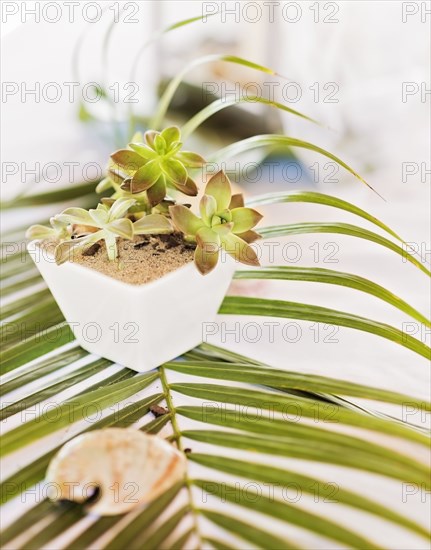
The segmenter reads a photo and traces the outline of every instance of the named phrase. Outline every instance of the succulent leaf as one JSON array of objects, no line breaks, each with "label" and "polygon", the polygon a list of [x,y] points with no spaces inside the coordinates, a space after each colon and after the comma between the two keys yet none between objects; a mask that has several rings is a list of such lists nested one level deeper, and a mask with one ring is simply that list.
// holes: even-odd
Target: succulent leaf
[{"label": "succulent leaf", "polygon": [[147,190],[147,194],[148,200],[151,206],[155,206],[161,202],[165,198],[166,194],[166,185],[165,178],[163,174],[161,174],[155,184],[154,184],[149,188]]},{"label": "succulent leaf", "polygon": [[213,176],[209,180],[205,189],[205,194],[213,196],[216,200],[217,204],[217,210],[220,211],[224,210],[228,208],[231,200],[231,187],[229,179],[225,173],[221,170]]},{"label": "succulent leaf", "polygon": [[109,212],[108,221],[110,222],[117,219],[122,218],[132,206],[136,203],[136,199],[118,198],[111,206]]},{"label": "succulent leaf", "polygon": [[217,205],[216,200],[213,196],[209,195],[204,195],[200,202],[200,213],[203,220],[208,227],[212,227],[212,220],[217,210]]},{"label": "succulent leaf", "polygon": [[154,234],[158,234],[171,233],[173,230],[172,226],[168,218],[160,214],[150,214],[145,216],[144,216],[138,220],[133,224],[134,232],[137,235]]},{"label": "succulent leaf", "polygon": [[261,238],[261,234],[260,236],[256,231],[250,230],[243,233],[236,235],[239,237],[243,240],[248,243],[251,243]]},{"label": "succulent leaf", "polygon": [[130,148],[141,157],[146,160],[151,160],[157,157],[157,153],[149,147],[149,146],[142,143],[134,143],[132,142],[128,144]]},{"label": "succulent leaf", "polygon": [[96,227],[101,227],[107,223],[108,223],[109,213],[105,210],[103,210],[98,208],[96,209],[91,209],[90,208],[89,213],[93,221],[93,223],[88,225],[92,225]]},{"label": "succulent leaf", "polygon": [[59,221],[54,217],[50,217],[50,227],[37,224],[30,227],[25,234],[26,238],[31,239],[43,239],[52,238],[60,241],[70,238],[70,233],[68,229],[68,224],[64,222]]},{"label": "succulent leaf", "polygon": [[76,208],[74,207],[66,209],[55,217],[60,222],[68,224],[80,224],[93,226],[98,227],[88,211],[82,208]]},{"label": "succulent leaf", "polygon": [[150,131],[145,132],[144,136],[145,140],[149,147],[155,150],[154,141],[156,136],[160,133],[153,130],[148,130]]},{"label": "succulent leaf", "polygon": [[233,229],[233,233],[237,234],[246,232],[250,230],[262,219],[262,215],[254,209],[243,207],[235,208],[231,211],[232,216],[232,220],[234,224]]},{"label": "succulent leaf", "polygon": [[183,144],[183,143],[179,141],[174,141],[170,146],[168,150],[168,153],[170,157],[176,155],[180,150]]},{"label": "succulent leaf", "polygon": [[50,224],[52,228],[59,236],[64,235],[62,236],[68,237],[67,224],[64,223],[56,219],[56,217],[51,217],[50,220]]},{"label": "succulent leaf", "polygon": [[235,194],[231,196],[231,200],[229,205],[229,209],[232,210],[236,208],[245,207],[244,198],[242,194]]},{"label": "succulent leaf", "polygon": [[169,206],[169,210],[173,224],[180,231],[186,236],[195,236],[197,232],[200,228],[204,226],[203,221],[190,211],[190,209],[182,205]]},{"label": "succulent leaf", "polygon": [[160,164],[158,160],[151,160],[137,171],[133,176],[130,189],[132,193],[135,193],[147,190],[158,180],[161,174]]},{"label": "succulent leaf", "polygon": [[196,248],[194,257],[195,263],[198,269],[202,274],[206,274],[213,270],[217,264],[218,261],[221,242],[220,236],[210,228],[205,226],[200,228],[196,234],[197,248]]},{"label": "succulent leaf", "polygon": [[95,189],[96,193],[101,193],[113,187],[113,182],[111,177],[107,176],[99,182]]},{"label": "succulent leaf", "polygon": [[56,263],[59,265],[71,259],[74,250],[80,248],[86,247],[94,243],[99,241],[104,238],[104,231],[102,230],[90,234],[81,238],[72,240],[65,241],[61,243],[56,247],[54,255]]},{"label": "succulent leaf", "polygon": [[[118,254],[116,239],[115,235],[111,233],[107,233],[104,238],[105,242],[106,250],[108,255],[108,259],[111,261],[115,260]],[[133,226],[132,228],[132,236],[133,234]],[[120,221],[122,220],[117,220]]]},{"label": "succulent leaf", "polygon": [[133,239],[134,233],[133,228],[133,224],[130,219],[126,218],[116,219],[109,223],[109,231],[117,235],[126,239]]},{"label": "succulent leaf", "polygon": [[120,173],[119,172],[112,169],[109,169],[108,171],[108,175],[109,179],[111,179],[113,183],[114,183],[118,185],[122,185],[121,184],[124,179],[125,175]]},{"label": "succulent leaf", "polygon": [[196,234],[196,239],[198,246],[209,252],[214,252],[219,250],[221,242],[220,237],[218,234],[208,227],[203,226],[199,229]]},{"label": "succulent leaf", "polygon": [[227,234],[231,232],[233,228],[233,223],[231,222],[232,223],[227,223],[215,225],[212,228],[212,230],[221,236]]},{"label": "succulent leaf", "polygon": [[54,255],[55,261],[57,265],[61,265],[63,263],[67,261],[71,258],[71,251],[74,245],[74,241],[66,241],[59,244],[55,249]]},{"label": "succulent leaf", "polygon": [[228,223],[232,222],[232,214],[230,210],[228,209],[224,209],[226,210],[220,211],[218,212],[218,216],[220,219],[221,220],[220,223]]},{"label": "succulent leaf", "polygon": [[164,199],[164,200],[154,207],[152,209],[152,213],[158,213],[163,214],[167,216],[169,216],[169,207],[174,205],[176,201],[168,199]]},{"label": "succulent leaf", "polygon": [[198,192],[198,189],[196,184],[189,176],[185,184],[180,186],[175,184],[174,185],[175,188],[180,191],[184,194],[188,196],[197,196]]},{"label": "succulent leaf", "polygon": [[176,158],[183,163],[186,167],[191,168],[199,168],[203,167],[206,163],[205,159],[201,156],[199,154],[188,151],[182,151],[177,153]]},{"label": "succulent leaf", "polygon": [[132,150],[125,149],[114,152],[111,157],[114,164],[114,168],[118,167],[125,171],[128,175],[133,173],[145,164],[146,160],[139,154]]},{"label": "succulent leaf", "polygon": [[54,232],[53,228],[37,224],[27,229],[26,234],[26,238],[33,240],[34,239],[42,239],[49,238],[54,236]]},{"label": "succulent leaf", "polygon": [[194,257],[194,261],[197,268],[202,275],[206,274],[213,270],[216,266],[218,262],[219,254],[219,250],[215,251],[209,251],[205,249],[198,245],[195,250]]},{"label": "succulent leaf", "polygon": [[179,161],[171,158],[165,160],[161,162],[162,169],[167,177],[176,187],[185,185],[187,181],[187,172],[183,164]]},{"label": "succulent leaf", "polygon": [[165,140],[164,139],[161,134],[157,134],[154,139],[154,146],[155,150],[159,156],[163,156],[167,151],[167,145]]},{"label": "succulent leaf", "polygon": [[126,179],[125,178],[120,187],[122,192],[123,191],[131,194],[132,182],[132,178],[130,177],[127,178]]},{"label": "succulent leaf", "polygon": [[233,233],[229,233],[221,236],[222,248],[230,255],[236,260],[247,265],[256,266],[260,266],[259,260],[255,251],[250,245]]},{"label": "succulent leaf", "polygon": [[180,131],[178,127],[174,126],[164,129],[161,133],[161,135],[164,139],[165,143],[168,148],[176,142],[180,142]]}]

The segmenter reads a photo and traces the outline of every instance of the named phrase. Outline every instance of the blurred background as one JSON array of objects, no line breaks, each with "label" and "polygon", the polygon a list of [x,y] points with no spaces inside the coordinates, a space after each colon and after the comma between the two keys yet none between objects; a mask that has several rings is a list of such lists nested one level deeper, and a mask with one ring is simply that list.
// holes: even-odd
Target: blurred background
[{"label": "blurred background", "polygon": [[[233,159],[225,166],[236,185],[246,196],[289,189],[313,189],[349,200],[384,221],[407,241],[425,262],[430,259],[430,3],[390,1],[284,2],[212,2],[167,0],[136,2],[82,2],[72,11],[68,2],[2,2],[2,202],[13,204],[17,197],[70,188],[99,179],[111,151],[126,144],[133,128],[144,130],[168,81],[199,57],[221,53],[242,57],[276,70],[276,77],[222,61],[197,65],[186,72],[168,114],[169,121],[178,125],[217,97],[231,97],[247,93],[278,101],[319,121],[321,126],[257,103],[231,107],[210,118],[194,136],[188,148],[208,154],[240,138],[273,132],[307,140],[332,152],[356,169],[385,200],[327,159],[302,149],[254,151]],[[259,343],[218,334],[209,340],[282,368],[347,379],[429,399],[429,376],[423,359],[382,339],[341,328],[335,336],[335,346],[316,336],[309,323],[301,322],[302,339],[293,345],[284,339],[260,339]],[[428,316],[430,312],[430,295],[423,274],[394,255],[359,239],[333,235],[301,236],[288,243],[294,249],[276,248],[274,259],[263,246],[263,262],[314,265],[356,273],[385,286]],[[234,287],[235,292],[323,305],[380,320],[402,329],[405,321],[400,313],[367,295],[356,296],[347,289],[301,283],[247,283]],[[265,211],[267,225],[305,221],[354,221],[349,214],[312,205],[294,204],[274,207]],[[3,211],[2,228],[22,225],[60,211],[59,204],[39,207],[35,199],[33,209]],[[159,31],[179,21],[204,15],[208,18],[176,30],[141,49]],[[386,547],[418,548],[414,542],[389,529],[385,534]],[[430,509],[418,497],[407,512],[426,521]],[[351,486],[358,482],[369,495],[379,489],[372,478],[349,478]],[[396,506],[400,497],[382,482],[382,499]],[[430,344],[430,335],[416,326],[414,336]],[[226,323],[246,322],[229,316]]]},{"label": "blurred background", "polygon": [[[401,196],[409,202],[429,188],[429,175],[424,174],[429,152],[429,16],[426,2],[370,1],[324,2],[180,2],[164,1],[84,3],[72,8],[67,2],[6,2],[2,3],[3,162],[27,163],[15,175],[13,166],[4,167],[3,198],[13,197],[22,185],[35,192],[70,182],[70,171],[65,169],[64,162],[79,162],[72,178],[75,182],[83,178],[85,162],[105,163],[109,151],[127,141],[131,113],[144,119],[152,113],[164,83],[198,57],[216,53],[237,55],[272,68],[286,78],[279,78],[224,62],[204,63],[187,72],[184,85],[174,99],[171,119],[179,123],[213,95],[231,97],[242,92],[275,99],[320,121],[322,128],[259,104],[230,108],[213,117],[203,128],[206,149],[252,133],[279,130],[329,148],[364,174],[388,201]],[[308,168],[317,160],[314,156],[295,151],[306,164],[299,180],[295,170],[287,171],[285,185],[321,186],[339,191],[358,184],[344,174],[332,174],[333,166]],[[208,14],[208,18],[170,33],[140,52],[143,45],[159,30],[186,18]],[[48,163],[60,163],[62,173],[57,173]],[[403,163],[417,163],[404,167],[410,177],[403,178]],[[238,109],[247,111],[247,118],[237,114]],[[30,184],[35,179],[40,181],[37,188]],[[102,97],[93,84],[103,88]],[[264,177],[256,185],[264,187]],[[363,190],[370,201],[374,197]]]}]

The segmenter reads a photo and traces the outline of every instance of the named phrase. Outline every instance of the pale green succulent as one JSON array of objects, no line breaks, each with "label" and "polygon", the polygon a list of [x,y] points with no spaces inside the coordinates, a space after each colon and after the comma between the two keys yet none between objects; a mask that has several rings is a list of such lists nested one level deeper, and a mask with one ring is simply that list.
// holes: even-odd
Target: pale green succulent
[{"label": "pale green succulent", "polygon": [[191,210],[183,205],[175,205],[170,207],[170,213],[174,226],[183,233],[189,239],[194,239],[197,244],[194,257],[196,266],[202,274],[209,273],[217,264],[221,247],[238,261],[253,266],[260,265],[255,250],[247,244],[257,239],[259,235],[252,230],[262,217],[256,210],[244,207],[244,203],[241,195],[231,195],[231,185],[229,179],[223,171],[218,171],[209,181],[205,189],[205,193],[200,202],[200,218],[191,212]]},{"label": "pale green succulent", "polygon": [[99,185],[99,191],[111,184],[119,194],[118,186],[125,194],[138,195],[142,202],[147,201],[151,208],[166,198],[167,187],[173,188],[189,196],[195,196],[198,192],[197,186],[188,173],[188,169],[202,167],[206,161],[198,154],[187,151],[181,151],[182,145],[180,131],[176,126],[164,129],[161,133],[151,130],[146,132],[143,139],[139,135],[135,135],[128,149],[122,149],[112,154],[110,164],[108,168],[108,180]]},{"label": "pale green succulent", "polygon": [[56,247],[55,258],[59,265],[68,259],[71,249],[78,247],[86,247],[104,239],[109,260],[115,260],[118,254],[117,245],[117,239],[120,237],[131,240],[135,235],[152,233],[150,234],[168,233],[172,231],[172,226],[167,218],[159,214],[148,215],[133,223],[129,218],[125,217],[128,211],[133,205],[135,201],[131,199],[119,198],[110,206],[100,203],[96,209],[69,208],[55,217],[59,222],[73,226],[76,238],[63,241]]},{"label": "pale green succulent", "polygon": [[[103,198],[101,202],[108,204],[112,204],[116,199],[121,198],[134,199],[135,203],[131,208],[132,211],[151,213],[151,206],[148,199],[146,191],[132,194],[132,193],[121,188],[123,183],[129,176],[126,172],[128,167],[122,170],[119,165],[110,158],[108,164],[106,177],[97,185],[96,190],[97,193],[102,193],[110,189],[114,190],[113,195],[109,198]],[[136,132],[132,138],[132,143],[141,143],[144,139],[143,134],[140,132]],[[130,172],[134,166],[130,166]]]},{"label": "pale green succulent", "polygon": [[59,241],[69,239],[71,235],[70,230],[67,223],[62,222],[55,217],[50,217],[50,226],[38,225],[40,224],[32,225],[26,232],[26,238],[31,239],[53,239]]}]

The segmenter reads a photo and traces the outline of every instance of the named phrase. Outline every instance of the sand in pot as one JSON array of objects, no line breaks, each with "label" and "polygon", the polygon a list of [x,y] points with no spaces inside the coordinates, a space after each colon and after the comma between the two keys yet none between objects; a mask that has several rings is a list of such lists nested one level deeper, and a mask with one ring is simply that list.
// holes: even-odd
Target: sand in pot
[{"label": "sand in pot", "polygon": [[73,261],[96,270],[104,274],[130,284],[144,284],[160,278],[192,261],[194,254],[194,245],[184,242],[180,233],[171,235],[139,236],[132,241],[119,238],[117,242],[118,252],[118,258],[114,261],[108,261],[104,241],[94,250],[80,251],[74,255]]},{"label": "sand in pot", "polygon": [[[73,252],[72,261],[98,271],[106,275],[127,283],[137,285],[144,284],[156,280],[173,271],[193,261],[195,245],[184,241],[181,234],[174,233],[169,235],[137,236],[133,241],[120,238],[117,240],[118,256],[115,261],[109,261],[103,240],[85,249],[78,249]],[[44,243],[46,248],[48,243]]]}]

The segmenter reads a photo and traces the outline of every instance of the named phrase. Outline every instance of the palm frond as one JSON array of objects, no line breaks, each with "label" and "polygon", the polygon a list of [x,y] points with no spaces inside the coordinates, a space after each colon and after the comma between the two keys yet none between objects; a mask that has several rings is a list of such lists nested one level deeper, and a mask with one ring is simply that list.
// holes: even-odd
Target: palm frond
[{"label": "palm frond", "polygon": [[239,280],[254,279],[285,280],[291,281],[312,282],[322,283],[346,287],[363,292],[376,297],[389,304],[410,316],[426,326],[431,328],[431,322],[422,314],[402,299],[392,293],[382,286],[375,283],[365,278],[352,274],[323,268],[290,266],[271,266],[258,269],[240,270],[235,273],[234,278]]},{"label": "palm frond", "polygon": [[275,317],[302,320],[352,328],[374,334],[397,343],[429,359],[431,350],[427,345],[402,331],[389,325],[345,312],[319,306],[278,300],[262,299],[238,296],[227,296],[220,309],[221,314],[251,315]]},{"label": "palm frond", "polygon": [[91,205],[97,202],[98,198],[95,192],[96,187],[100,180],[94,180],[94,181],[78,183],[65,188],[41,193],[37,193],[30,195],[24,195],[14,198],[9,201],[0,203],[0,208],[4,209],[19,208],[29,206],[33,206],[57,203],[58,202],[69,201],[78,198],[80,198],[82,206]]},{"label": "palm frond", "polygon": [[[24,254],[4,255],[5,274],[1,281],[7,291],[2,320],[3,397],[1,451],[6,468],[1,487],[2,504],[15,505],[34,489],[40,498],[33,507],[17,510],[2,533],[2,544],[20,548],[56,547],[60,535],[62,548],[198,548],[205,544],[217,548],[238,547],[307,548],[305,532],[321,538],[328,545],[335,543],[354,548],[379,548],[385,540],[359,520],[370,515],[383,529],[403,528],[419,547],[429,535],[425,525],[382,502],[378,495],[365,495],[361,487],[349,488],[337,473],[349,470],[385,479],[399,489],[405,483],[429,488],[429,469],[424,459],[430,436],[423,428],[384,415],[380,404],[387,403],[400,410],[407,404],[423,411],[431,411],[431,404],[400,393],[326,377],[277,369],[225,349],[204,344],[186,354],[181,360],[170,362],[149,373],[139,374],[93,356],[78,347],[69,328],[45,286]],[[64,442],[77,434],[110,426],[133,427],[168,438],[186,453],[189,463],[186,480],[150,504],[124,516],[100,518],[88,516],[83,505],[50,503],[44,496],[44,478],[48,463]],[[348,326],[388,338],[426,357],[430,350],[423,343],[387,325],[347,313],[305,304],[230,296],[223,303],[221,313],[288,317]],[[262,278],[327,283],[371,294],[419,321],[430,324],[421,313],[383,287],[356,275],[326,269],[280,266],[235,273],[238,279]],[[303,195],[302,199],[348,210],[397,237],[390,229],[345,203],[326,198]],[[303,496],[301,502],[293,504],[284,499],[280,489],[293,483]],[[297,225],[263,230],[265,236],[292,234],[305,228]],[[22,339],[9,328],[14,323],[27,325],[34,333]],[[261,493],[250,498],[247,487],[271,487],[275,493],[270,498]],[[163,404],[168,413],[154,419],[149,411],[154,404]],[[346,506],[359,518],[355,526],[343,519]],[[89,406],[101,413],[94,422],[87,421]],[[393,250],[395,243],[378,236],[377,243]],[[349,226],[349,234],[364,235],[361,228]],[[311,509],[306,502],[318,495],[319,499]],[[24,236],[17,231],[12,237],[19,243]],[[39,413],[26,415],[37,405]],[[305,229],[320,230],[319,223]],[[365,409],[361,403],[364,399],[371,404]],[[45,411],[42,405],[48,402],[51,406]],[[341,223],[330,226],[339,231]],[[299,465],[307,465],[307,474]]]},{"label": "palm frond", "polygon": [[209,118],[218,112],[226,108],[243,103],[259,103],[263,105],[272,107],[289,113],[314,123],[319,124],[315,120],[281,103],[260,97],[243,95],[244,96],[228,98],[223,97],[213,102],[204,108],[185,123],[182,128],[182,135],[183,139],[187,139],[195,130]]},{"label": "palm frond", "polygon": [[343,210],[356,215],[372,223],[400,241],[404,241],[392,229],[369,213],[353,204],[340,198],[317,192],[300,190],[291,190],[293,191],[264,194],[247,200],[247,206],[259,206],[283,203],[308,203],[324,205]]},{"label": "palm frond", "polygon": [[306,149],[320,154],[332,160],[342,167],[378,195],[380,196],[378,192],[368,183],[354,170],[350,166],[333,154],[313,144],[303,140],[282,135],[270,134],[264,134],[250,137],[227,146],[219,150],[210,156],[209,160],[215,162],[225,161],[244,152],[263,147],[296,147]]},{"label": "palm frond", "polygon": [[196,67],[204,64],[221,61],[247,67],[256,71],[271,75],[277,75],[275,71],[269,68],[237,56],[222,54],[212,54],[195,59],[183,68],[180,73],[171,80],[159,100],[156,112],[150,123],[150,128],[159,129],[165,116],[171,102],[177,90],[186,74]]},{"label": "palm frond", "polygon": [[376,233],[358,226],[352,224],[324,222],[317,223],[311,222],[303,222],[301,223],[270,227],[259,228],[259,232],[263,238],[267,238],[314,233],[333,234],[345,235],[367,240],[380,245],[396,253],[404,260],[409,262],[431,277],[431,273],[424,264],[413,255],[395,243]]}]

